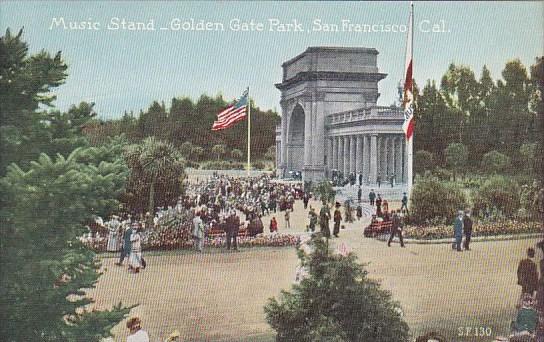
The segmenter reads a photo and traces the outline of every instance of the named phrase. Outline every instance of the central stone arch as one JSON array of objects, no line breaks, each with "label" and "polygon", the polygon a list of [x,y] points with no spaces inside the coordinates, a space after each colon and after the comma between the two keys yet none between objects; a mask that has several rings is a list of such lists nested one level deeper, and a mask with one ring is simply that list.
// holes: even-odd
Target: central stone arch
[{"label": "central stone arch", "polygon": [[[275,85],[281,92],[282,119],[281,126],[277,128],[276,141],[280,149],[278,153],[278,171],[280,177],[289,177],[289,171],[302,171],[303,181],[319,181],[325,178],[336,154],[338,160],[338,149],[334,150],[330,140],[331,134],[329,127],[330,118],[337,113],[375,106],[378,96],[378,81],[384,78],[387,74],[380,73],[377,66],[378,51],[372,48],[322,47],[309,47],[306,51],[282,64],[283,72],[282,82]],[[353,128],[348,119],[342,118],[345,122],[336,135],[347,135]],[[357,154],[352,151],[347,149],[353,155]]]},{"label": "central stone arch", "polygon": [[288,138],[288,160],[287,171],[302,171],[304,166],[304,157],[305,125],[305,113],[303,107],[298,103],[294,108],[290,116],[288,135],[287,140]]}]

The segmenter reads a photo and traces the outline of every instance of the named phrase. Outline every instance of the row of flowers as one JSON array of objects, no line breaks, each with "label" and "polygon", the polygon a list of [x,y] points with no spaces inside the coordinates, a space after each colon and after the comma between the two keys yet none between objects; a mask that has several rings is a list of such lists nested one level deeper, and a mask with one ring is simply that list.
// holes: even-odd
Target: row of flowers
[{"label": "row of flowers", "polygon": [[[509,235],[536,233],[542,232],[542,225],[537,222],[521,222],[513,220],[507,220],[509,221],[495,222],[475,223],[473,227],[472,237],[484,236]],[[409,226],[405,228],[403,234],[405,238],[409,238],[423,240],[428,240],[450,238],[453,236],[453,229],[452,225],[445,225],[426,226]]]},{"label": "row of flowers", "polygon": [[[163,250],[188,249],[193,247],[193,242],[186,231],[182,231],[177,234],[169,234],[164,232],[157,233],[152,231],[149,235],[145,235],[142,241],[142,246],[144,250]],[[268,235],[260,234],[254,237],[244,236],[237,239],[238,246],[245,247],[274,247],[295,246],[299,241],[299,237],[295,235],[275,233]],[[106,251],[107,241],[109,239],[102,237],[96,238],[88,238],[82,239],[83,243],[92,249],[98,252]],[[206,238],[204,241],[204,247],[218,248],[226,246],[226,237],[223,235],[212,238]]]}]

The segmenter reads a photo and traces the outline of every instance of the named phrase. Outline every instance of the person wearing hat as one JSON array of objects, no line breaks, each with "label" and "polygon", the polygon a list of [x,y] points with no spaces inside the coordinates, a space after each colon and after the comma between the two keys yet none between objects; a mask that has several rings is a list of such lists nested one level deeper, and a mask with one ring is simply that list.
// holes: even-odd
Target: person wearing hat
[{"label": "person wearing hat", "polygon": [[240,218],[235,214],[237,213],[233,210],[232,209],[229,216],[226,220],[226,225],[227,229],[226,234],[226,244],[227,250],[231,250],[231,243],[234,250],[237,250],[237,237],[239,230],[240,222]]},{"label": "person wearing hat", "polygon": [[165,341],[166,342],[175,342],[179,341],[180,335],[181,335],[179,331],[179,330],[176,329],[171,333]]},{"label": "person wearing hat", "polygon": [[130,238],[131,244],[131,250],[129,260],[129,269],[133,270],[135,274],[140,272],[140,268],[144,267],[143,259],[142,255],[141,240],[140,229],[139,224],[135,222],[132,224],[133,228],[132,229],[132,233]]},{"label": "person wearing hat", "polygon": [[452,246],[452,248],[457,250],[458,252],[462,252],[461,245],[463,234],[463,225],[464,211],[460,210],[454,222],[454,234],[455,242]]},{"label": "person wearing hat", "polygon": [[126,341],[129,342],[148,342],[150,341],[149,336],[147,332],[141,328],[141,321],[139,317],[133,317],[127,321],[126,325],[129,330],[129,336],[128,336]]},{"label": "person wearing hat", "polygon": [[330,216],[330,210],[326,200],[322,199],[322,206],[320,210],[320,228],[321,232],[324,237],[329,238],[330,236],[330,230],[329,226]]},{"label": "person wearing hat", "polygon": [[342,216],[340,210],[340,203],[336,201],[334,214],[333,218],[334,220],[334,224],[333,235],[336,237],[340,237],[338,236],[340,228],[340,224],[342,220]]},{"label": "person wearing hat", "polygon": [[369,194],[369,201],[371,206],[374,206],[375,202],[376,195],[374,191],[374,189],[371,189],[370,193]]},{"label": "person wearing hat", "polygon": [[193,229],[192,233],[194,241],[194,245],[196,249],[200,252],[202,252],[204,240],[204,224],[201,218],[201,213],[202,212],[198,211],[193,219]]},{"label": "person wearing hat", "polygon": [[518,283],[522,288],[522,295],[527,294],[533,296],[538,287],[538,283],[539,277],[537,268],[536,263],[532,260],[535,256],[535,250],[532,248],[528,248],[527,253],[527,258],[520,261],[518,266],[517,273]]},{"label": "person wearing hat", "polygon": [[391,247],[391,243],[395,236],[396,235],[400,236],[399,237],[400,243],[402,248],[406,247],[404,245],[402,231],[403,226],[402,221],[400,215],[400,210],[396,210],[398,211],[393,211],[393,215],[391,221],[391,226],[390,237],[388,241],[388,247]]},{"label": "person wearing hat", "polygon": [[120,258],[117,264],[115,265],[121,266],[123,263],[124,259],[129,257],[132,246],[131,245],[131,240],[130,240],[133,230],[132,232],[132,227],[130,223],[130,217],[128,224],[126,221],[126,229],[123,236],[123,243],[122,245]]},{"label": "person wearing hat", "polygon": [[406,191],[405,193],[404,191],[403,196],[401,202],[402,204],[400,210],[403,211],[401,210],[406,210],[406,212],[408,212],[408,208],[407,206],[408,200]]},{"label": "person wearing hat", "polygon": [[467,210],[463,219],[463,230],[465,237],[464,246],[465,250],[470,250],[470,243],[471,239],[473,222],[470,216],[470,211]]},{"label": "person wearing hat", "polygon": [[112,215],[110,219],[106,224],[109,231],[107,247],[107,251],[111,252],[115,252],[118,251],[118,238],[117,240],[118,231],[120,224],[121,223],[117,220],[117,216],[113,215]]}]

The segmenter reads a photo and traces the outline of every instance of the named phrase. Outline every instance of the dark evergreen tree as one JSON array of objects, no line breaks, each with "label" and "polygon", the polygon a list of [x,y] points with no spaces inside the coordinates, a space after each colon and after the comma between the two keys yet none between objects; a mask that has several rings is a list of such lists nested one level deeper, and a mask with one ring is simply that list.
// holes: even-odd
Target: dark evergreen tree
[{"label": "dark evergreen tree", "polygon": [[279,300],[272,298],[265,307],[267,321],[277,333],[276,341],[343,341],[404,342],[409,340],[409,326],[403,321],[398,303],[392,301],[390,293],[380,288],[379,283],[368,278],[368,272],[356,261],[356,257],[352,254],[345,256],[332,254],[325,241],[317,236],[311,240],[314,250],[309,256],[299,250],[299,257],[303,266],[308,270],[308,276],[298,284],[293,286],[291,292],[283,291]]}]

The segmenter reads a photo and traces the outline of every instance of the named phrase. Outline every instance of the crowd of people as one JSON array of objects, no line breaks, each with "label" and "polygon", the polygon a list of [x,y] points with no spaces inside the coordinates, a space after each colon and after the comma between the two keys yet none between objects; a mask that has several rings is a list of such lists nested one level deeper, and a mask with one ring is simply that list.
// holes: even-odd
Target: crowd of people
[{"label": "crowd of people", "polygon": [[310,194],[304,194],[302,185],[298,183],[290,184],[275,182],[267,175],[250,178],[240,178],[214,174],[211,178],[187,184],[185,194],[172,206],[160,207],[153,213],[120,213],[113,215],[106,221],[98,217],[89,226],[89,233],[81,239],[96,249],[122,253],[117,264],[123,264],[124,259],[128,260],[129,270],[137,272],[145,268],[145,260],[142,256],[142,246],[153,248],[161,248],[156,244],[165,244],[180,247],[194,246],[196,250],[201,251],[208,236],[211,231],[222,231],[225,237],[224,244],[227,249],[237,250],[237,238],[239,230],[243,229],[252,237],[263,233],[262,215],[272,215],[270,232],[279,232],[276,217],[279,211],[283,211],[287,229],[290,227],[290,215],[296,198],[302,200],[307,208]]}]

